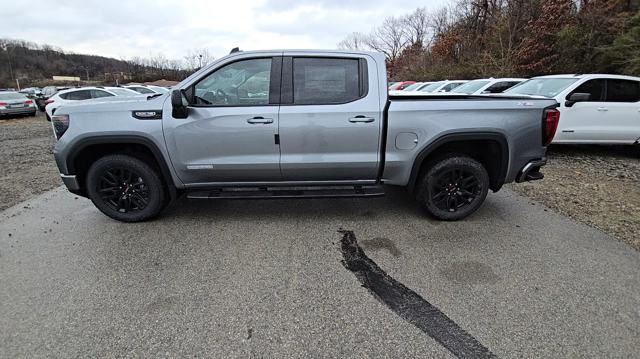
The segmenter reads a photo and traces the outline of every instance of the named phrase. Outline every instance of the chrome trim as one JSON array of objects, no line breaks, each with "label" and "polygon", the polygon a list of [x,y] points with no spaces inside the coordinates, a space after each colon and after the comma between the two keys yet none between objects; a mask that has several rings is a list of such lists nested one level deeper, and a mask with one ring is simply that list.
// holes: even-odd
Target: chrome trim
[{"label": "chrome trim", "polygon": [[531,161],[524,166],[520,171],[517,177],[516,178],[516,182],[518,183],[527,182],[526,178],[528,174],[533,168],[545,166],[547,162],[547,158],[542,158],[544,159],[535,160]]}]

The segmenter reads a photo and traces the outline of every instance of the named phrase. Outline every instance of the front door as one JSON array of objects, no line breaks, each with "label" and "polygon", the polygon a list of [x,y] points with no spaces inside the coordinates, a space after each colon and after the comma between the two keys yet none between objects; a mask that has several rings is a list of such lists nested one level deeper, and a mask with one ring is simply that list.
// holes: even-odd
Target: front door
[{"label": "front door", "polygon": [[565,97],[567,101],[573,93],[587,93],[591,96],[588,101],[578,102],[569,107],[566,106],[566,102],[561,104],[560,110],[561,114],[559,123],[554,142],[570,143],[591,142],[599,138],[606,129],[604,120],[606,115],[605,90],[605,79],[595,79],[587,81],[580,85]]},{"label": "front door", "polygon": [[189,114],[187,119],[172,118],[170,101],[166,101],[164,116],[165,135],[172,163],[182,181],[189,185],[208,185],[224,182],[246,182],[279,181],[281,177],[279,165],[280,151],[276,141],[278,130],[278,96],[270,93],[272,87],[277,87],[280,79],[279,57],[244,59],[223,65],[198,82],[187,91],[189,104]]},{"label": "front door", "polygon": [[379,148],[381,125],[381,108],[377,86],[368,86],[377,83],[377,75],[374,66],[367,66],[367,59],[360,57],[311,57],[302,55],[289,57],[285,56],[283,62],[283,77],[279,127],[280,131],[281,169],[284,181],[339,181],[376,180],[379,160]]}]

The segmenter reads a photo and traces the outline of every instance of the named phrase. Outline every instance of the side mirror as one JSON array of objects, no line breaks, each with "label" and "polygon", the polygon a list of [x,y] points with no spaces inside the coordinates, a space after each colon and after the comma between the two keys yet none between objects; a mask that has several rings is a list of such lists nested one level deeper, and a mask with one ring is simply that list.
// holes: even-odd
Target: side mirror
[{"label": "side mirror", "polygon": [[172,90],[171,94],[172,114],[173,118],[183,119],[188,117],[188,112],[187,103],[181,90]]},{"label": "side mirror", "polygon": [[574,93],[569,96],[569,97],[565,103],[565,107],[572,107],[575,103],[589,101],[589,100],[591,96],[589,93]]}]

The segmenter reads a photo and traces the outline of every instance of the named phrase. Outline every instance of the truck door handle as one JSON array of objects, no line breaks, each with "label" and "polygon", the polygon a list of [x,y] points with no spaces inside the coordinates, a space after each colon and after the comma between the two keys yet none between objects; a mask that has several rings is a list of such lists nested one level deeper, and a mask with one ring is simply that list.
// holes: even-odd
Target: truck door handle
[{"label": "truck door handle", "polygon": [[600,107],[596,109],[601,112],[604,112],[608,111],[608,108],[604,107]]},{"label": "truck door handle", "polygon": [[349,122],[354,123],[370,123],[375,121],[375,119],[370,117],[366,117],[362,115],[358,115],[349,119]]},{"label": "truck door handle", "polygon": [[247,120],[247,123],[252,124],[270,124],[274,122],[273,119],[265,118],[261,116],[257,116]]}]

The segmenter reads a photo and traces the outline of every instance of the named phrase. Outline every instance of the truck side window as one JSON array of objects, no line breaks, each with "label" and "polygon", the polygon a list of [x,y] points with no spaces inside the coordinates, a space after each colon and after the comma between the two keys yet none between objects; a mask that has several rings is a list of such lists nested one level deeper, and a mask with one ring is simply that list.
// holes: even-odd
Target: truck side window
[{"label": "truck side window", "polygon": [[607,82],[607,91],[606,102],[636,102],[640,101],[640,81],[625,80],[613,79],[609,79]]},{"label": "truck side window", "polygon": [[359,99],[364,92],[360,89],[361,84],[359,70],[359,59],[335,58],[307,58],[301,57],[293,59],[293,105],[315,105],[338,104],[350,102]]},{"label": "truck side window", "polygon": [[567,96],[567,100],[573,93],[586,93],[590,94],[589,102],[602,102],[604,93],[604,80],[600,79],[596,79],[594,80],[590,80],[580,85]]},{"label": "truck side window", "polygon": [[195,85],[195,105],[230,106],[260,106],[269,104],[269,94],[272,58],[263,58],[261,59],[252,59],[242,60],[228,64],[216,70]]}]

